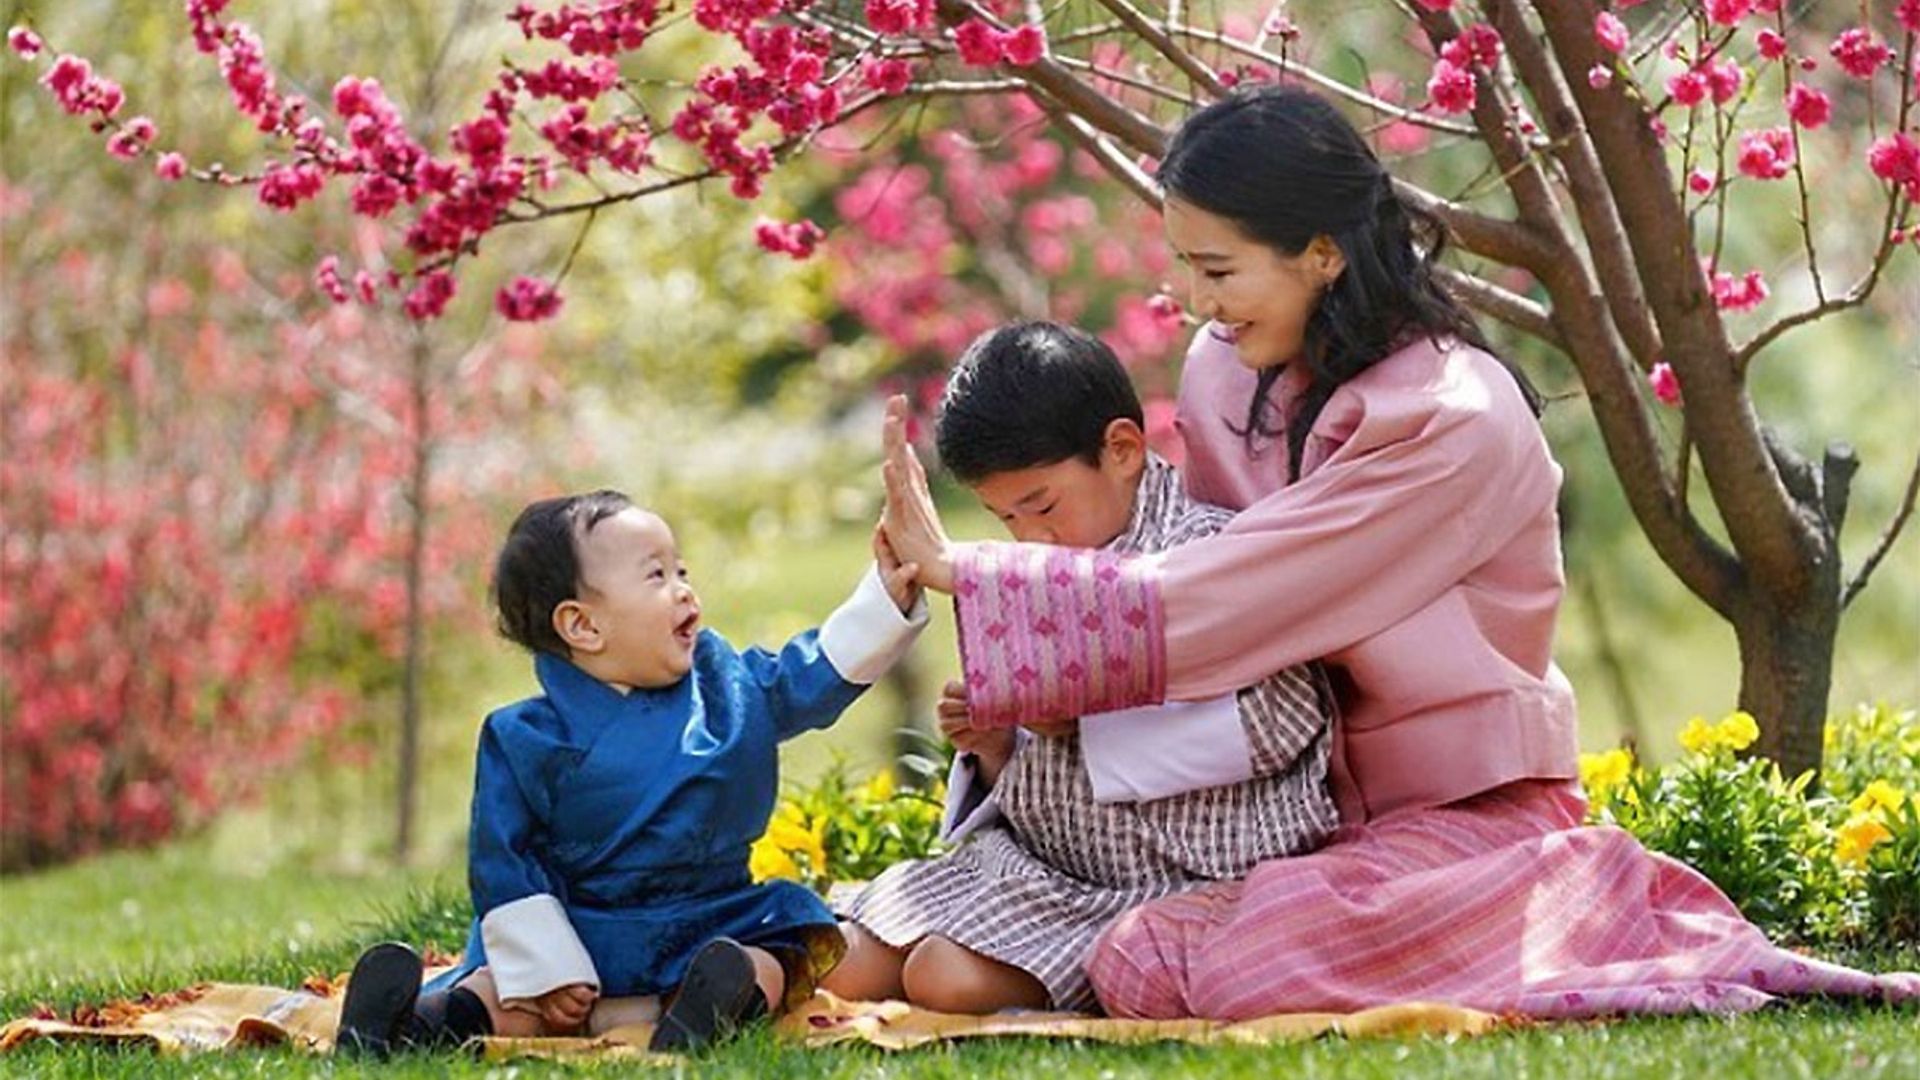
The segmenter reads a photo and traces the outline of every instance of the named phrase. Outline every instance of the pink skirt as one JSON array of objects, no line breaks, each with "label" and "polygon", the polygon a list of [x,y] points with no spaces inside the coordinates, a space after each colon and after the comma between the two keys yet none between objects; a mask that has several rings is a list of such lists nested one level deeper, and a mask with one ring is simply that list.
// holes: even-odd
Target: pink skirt
[{"label": "pink skirt", "polygon": [[1574,1018],[1608,1014],[1748,1011],[1784,995],[1822,994],[1920,1002],[1920,973],[1873,975],[1796,954],[1771,944],[1709,880],[1676,860],[1646,851],[1630,834],[1612,827],[1582,827],[1585,801],[1569,784],[1529,781],[1444,807],[1401,813],[1341,830],[1318,853],[1260,863],[1246,879],[1151,902],[1118,919],[1095,945],[1088,972],[1102,1003],[1116,1017],[1242,1019],[1281,1013],[1353,1010],[1418,999],[1541,1018]]}]

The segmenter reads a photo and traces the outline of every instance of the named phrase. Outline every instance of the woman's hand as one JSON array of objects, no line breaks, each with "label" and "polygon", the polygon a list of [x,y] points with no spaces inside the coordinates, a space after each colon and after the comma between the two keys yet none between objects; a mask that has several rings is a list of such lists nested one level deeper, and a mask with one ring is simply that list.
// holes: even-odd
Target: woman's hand
[{"label": "woman's hand", "polygon": [[953,565],[949,541],[931,497],[924,468],[906,439],[907,402],[904,396],[896,395],[888,400],[883,428],[884,461],[882,470],[887,496],[881,524],[887,541],[899,563],[918,566],[917,579],[924,586],[949,595],[953,590]]}]

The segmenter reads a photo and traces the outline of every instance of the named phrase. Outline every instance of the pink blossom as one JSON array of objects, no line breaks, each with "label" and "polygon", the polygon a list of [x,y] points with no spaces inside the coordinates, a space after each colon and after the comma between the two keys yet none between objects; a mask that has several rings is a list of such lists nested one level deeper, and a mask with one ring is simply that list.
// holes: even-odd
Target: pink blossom
[{"label": "pink blossom", "polygon": [[1721,26],[1733,26],[1752,12],[1755,0],[1706,0],[1706,8],[1710,21]]},{"label": "pink blossom", "polygon": [[1911,197],[1920,197],[1920,143],[1905,132],[1897,132],[1874,142],[1868,152],[1868,163],[1872,172],[1883,180],[1896,185],[1905,185]]},{"label": "pink blossom", "polygon": [[1469,111],[1474,105],[1477,97],[1477,88],[1472,72],[1441,58],[1436,64],[1427,86],[1428,95],[1435,108],[1445,113],[1460,113]]},{"label": "pink blossom", "polygon": [[787,223],[763,217],[755,226],[756,243],[763,249],[776,254],[785,254],[796,260],[802,260],[811,256],[825,235],[824,230],[810,220]]},{"label": "pink blossom", "polygon": [[405,298],[403,305],[406,314],[417,321],[424,321],[440,317],[455,293],[457,284],[451,273],[443,269],[435,269],[421,275],[418,282]]},{"label": "pink blossom", "polygon": [[1738,95],[1744,82],[1744,72],[1738,63],[1730,59],[1723,58],[1706,65],[1705,74],[1714,104],[1725,105]]},{"label": "pink blossom", "polygon": [[1722,310],[1741,312],[1750,310],[1766,300],[1771,293],[1759,271],[1750,271],[1737,278],[1732,274],[1714,271],[1703,259],[1703,267],[1709,273],[1712,293],[1716,306]]},{"label": "pink blossom", "polygon": [[1008,62],[1016,66],[1030,66],[1040,60],[1044,54],[1047,40],[1044,32],[1039,25],[1025,24],[1016,28],[1004,40],[1005,54]]},{"label": "pink blossom", "polygon": [[348,303],[350,297],[348,291],[340,276],[338,256],[328,255],[317,264],[313,278],[315,286],[336,305]]},{"label": "pink blossom", "polygon": [[963,63],[973,66],[986,66],[999,63],[1006,56],[1006,36],[978,18],[970,18],[954,31],[954,40]]},{"label": "pink blossom", "polygon": [[935,0],[865,0],[865,13],[868,25],[879,33],[893,35],[905,34],[930,27],[935,19]]},{"label": "pink blossom", "polygon": [[144,148],[143,144],[129,132],[123,130],[112,135],[107,141],[106,150],[113,157],[130,160],[138,157]]},{"label": "pink blossom", "polygon": [[277,162],[266,167],[257,195],[263,204],[280,211],[292,211],[301,203],[316,196],[325,184],[325,175],[319,168],[311,164],[290,165]]},{"label": "pink blossom", "polygon": [[[1783,36],[1771,28],[1766,28],[1759,31],[1756,37],[1756,41],[1759,53],[1765,60],[1778,60],[1787,54],[1788,44]],[[1920,4],[1920,0],[1913,1]]]},{"label": "pink blossom", "polygon": [[1694,169],[1688,176],[1688,187],[1694,194],[1705,195],[1711,192],[1716,186],[1716,180],[1713,174],[1701,169]]},{"label": "pink blossom", "polygon": [[1869,79],[1891,59],[1892,51],[1886,44],[1876,39],[1869,30],[1863,27],[1855,27],[1841,33],[1831,46],[1830,53],[1848,74],[1859,79]]},{"label": "pink blossom", "polygon": [[1617,16],[1607,11],[1602,11],[1595,17],[1594,30],[1599,44],[1607,51],[1614,54],[1621,54],[1628,48],[1630,41],[1630,33],[1625,23]]},{"label": "pink blossom", "polygon": [[863,63],[861,71],[862,81],[867,85],[887,95],[897,95],[905,92],[911,84],[913,73],[911,64],[907,60],[897,58],[883,59],[870,58]]},{"label": "pink blossom", "polygon": [[1588,76],[1588,83],[1594,90],[1602,90],[1610,87],[1614,79],[1614,72],[1612,68],[1605,65],[1596,64],[1589,69]]},{"label": "pink blossom", "polygon": [[1678,380],[1669,364],[1665,360],[1655,364],[1648,376],[1649,384],[1657,400],[1668,406],[1678,406],[1682,401]]},{"label": "pink blossom", "polygon": [[519,276],[510,285],[498,290],[495,299],[496,310],[509,321],[530,322],[541,321],[555,317],[561,309],[562,299],[552,284],[527,276]]},{"label": "pink blossom", "polygon": [[177,152],[168,152],[160,155],[155,165],[155,173],[162,179],[170,181],[177,181],[184,178],[187,172],[187,163],[183,155]]},{"label": "pink blossom", "polygon": [[1710,88],[1707,78],[1698,69],[1692,69],[1669,78],[1667,85],[1668,92],[1677,104],[1691,108],[1700,104],[1706,99]]},{"label": "pink blossom", "polygon": [[39,36],[30,29],[23,26],[15,26],[8,31],[7,39],[9,47],[24,59],[32,59],[43,49],[43,43]]},{"label": "pink blossom", "polygon": [[1476,65],[1491,68],[1497,65],[1504,48],[1504,43],[1497,30],[1485,23],[1475,23],[1468,26],[1441,47],[1440,56],[1458,67],[1467,68]]},{"label": "pink blossom", "polygon": [[1920,34],[1920,0],[1901,0],[1895,11],[1895,18],[1902,27],[1909,33]]},{"label": "pink blossom", "polygon": [[354,281],[354,289],[362,302],[370,305],[376,303],[379,286],[379,279],[371,272],[365,269],[355,272]]},{"label": "pink blossom", "polygon": [[1758,180],[1773,180],[1782,178],[1790,173],[1795,162],[1795,155],[1792,134],[1786,127],[1776,127],[1742,135],[1737,165],[1742,174]]},{"label": "pink blossom", "polygon": [[1436,12],[1446,12],[1452,9],[1454,0],[1417,0],[1419,6],[1429,11]]},{"label": "pink blossom", "polygon": [[1786,100],[1787,111],[1794,122],[1807,129],[1816,129],[1827,123],[1833,113],[1830,98],[1823,92],[1801,83],[1796,83],[1789,89]]}]

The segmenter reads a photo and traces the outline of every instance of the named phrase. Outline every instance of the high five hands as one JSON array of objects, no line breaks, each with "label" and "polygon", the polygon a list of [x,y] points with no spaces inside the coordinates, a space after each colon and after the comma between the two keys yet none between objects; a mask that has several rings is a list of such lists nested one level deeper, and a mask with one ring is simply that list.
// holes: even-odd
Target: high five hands
[{"label": "high five hands", "polygon": [[917,567],[918,584],[939,592],[952,594],[954,573],[951,546],[931,496],[924,468],[906,437],[907,399],[897,394],[887,401],[883,432],[884,463],[881,469],[887,497],[880,527],[899,565]]}]

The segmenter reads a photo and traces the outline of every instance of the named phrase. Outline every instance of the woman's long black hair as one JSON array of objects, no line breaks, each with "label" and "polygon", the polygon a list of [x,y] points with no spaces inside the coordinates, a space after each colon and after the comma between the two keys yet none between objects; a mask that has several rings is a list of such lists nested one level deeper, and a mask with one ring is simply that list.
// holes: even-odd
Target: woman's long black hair
[{"label": "woman's long black hair", "polygon": [[[1412,335],[1453,336],[1486,350],[1487,344],[1468,312],[1438,285],[1431,270],[1447,243],[1445,226],[1435,215],[1405,204],[1394,191],[1389,176],[1355,128],[1323,97],[1300,87],[1266,85],[1241,89],[1193,113],[1174,135],[1157,175],[1166,195],[1235,223],[1246,236],[1290,256],[1302,253],[1317,236],[1326,235],[1339,247],[1347,264],[1310,313],[1300,357],[1311,379],[1284,428],[1291,477],[1298,478],[1306,435],[1329,399],[1340,386],[1394,351]],[[1249,445],[1282,434],[1268,424],[1268,395],[1285,364],[1261,368],[1243,434]],[[1536,416],[1544,401],[1519,369],[1506,364]]]}]

